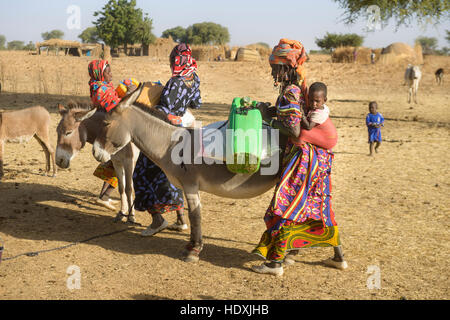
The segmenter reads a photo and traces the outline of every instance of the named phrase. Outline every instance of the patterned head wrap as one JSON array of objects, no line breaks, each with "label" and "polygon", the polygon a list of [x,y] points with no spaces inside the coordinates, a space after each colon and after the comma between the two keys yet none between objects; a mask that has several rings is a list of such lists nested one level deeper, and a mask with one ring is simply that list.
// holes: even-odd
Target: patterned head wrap
[{"label": "patterned head wrap", "polygon": [[91,81],[105,81],[104,78],[104,71],[109,64],[109,62],[105,60],[94,60],[89,64],[88,68],[89,74],[91,78]]},{"label": "patterned head wrap", "polygon": [[190,76],[192,73],[197,72],[197,65],[196,61],[192,56],[192,51],[189,45],[184,43],[181,43],[175,47],[172,51],[170,55],[170,60],[172,71],[172,77],[183,76]]},{"label": "patterned head wrap", "polygon": [[118,105],[121,100],[114,88],[112,82],[106,82],[104,76],[104,72],[106,68],[109,64],[107,60],[94,60],[89,64],[88,68],[89,74],[91,78],[89,82],[90,90],[90,96],[94,107],[100,107],[104,109],[108,112]]},{"label": "patterned head wrap", "polygon": [[299,83],[301,87],[303,95],[307,98],[307,89],[305,73],[305,69],[303,65],[307,58],[306,51],[304,47],[300,42],[295,40],[291,40],[283,38],[279,42],[278,46],[275,46],[269,59],[269,63],[272,65],[287,65],[295,69],[299,77]]}]

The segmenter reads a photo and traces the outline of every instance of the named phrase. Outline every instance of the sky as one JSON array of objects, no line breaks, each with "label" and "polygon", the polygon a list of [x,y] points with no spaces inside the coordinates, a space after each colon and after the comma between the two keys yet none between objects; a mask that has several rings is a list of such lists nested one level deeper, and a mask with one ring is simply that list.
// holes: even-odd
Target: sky
[{"label": "sky", "polygon": [[[403,42],[413,45],[417,36],[437,37],[439,47],[450,46],[445,39],[446,34],[445,30],[450,30],[450,21],[445,21],[436,26],[415,24],[407,27],[400,27],[397,31],[392,20],[382,30],[366,31],[367,18],[360,18],[355,24],[347,25],[342,21],[344,12],[334,0],[286,0],[280,1],[255,0],[137,0],[137,5],[153,19],[153,33],[159,37],[164,30],[178,26],[187,27],[198,22],[214,22],[228,28],[230,35],[230,45],[236,46],[264,42],[274,47],[280,38],[288,38],[301,41],[308,51],[319,49],[314,41],[328,33],[356,33],[365,37],[363,46],[375,48],[385,47],[394,42]],[[3,3],[0,13],[0,34],[4,35],[8,41],[18,40],[26,42],[24,43],[42,41],[41,33],[57,29],[62,30],[65,34],[64,39],[80,41],[78,35],[95,21],[94,12],[102,9],[108,0],[16,0]],[[73,8],[79,8],[80,24],[73,19],[78,14]]]}]

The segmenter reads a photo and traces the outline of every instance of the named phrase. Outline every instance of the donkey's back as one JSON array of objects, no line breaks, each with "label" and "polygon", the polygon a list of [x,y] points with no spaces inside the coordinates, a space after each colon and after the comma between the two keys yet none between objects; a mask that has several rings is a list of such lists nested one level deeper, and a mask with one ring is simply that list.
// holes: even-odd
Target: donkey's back
[{"label": "donkey's back", "polygon": [[54,150],[50,143],[49,134],[49,130],[51,122],[51,118],[49,113],[43,106],[36,106],[20,110],[0,113],[0,179],[3,175],[3,156],[4,142],[13,142],[20,143],[29,141],[33,137],[37,140],[44,150],[46,157],[46,171],[48,175],[51,168],[50,158],[53,164],[53,177],[56,173],[54,154]]},{"label": "donkey's back", "polygon": [[50,114],[44,107],[36,106],[20,110],[4,112],[1,116],[1,124],[0,137],[1,139],[13,142],[21,138],[25,139],[29,138],[30,139],[36,134],[41,134],[47,132],[51,122]]}]

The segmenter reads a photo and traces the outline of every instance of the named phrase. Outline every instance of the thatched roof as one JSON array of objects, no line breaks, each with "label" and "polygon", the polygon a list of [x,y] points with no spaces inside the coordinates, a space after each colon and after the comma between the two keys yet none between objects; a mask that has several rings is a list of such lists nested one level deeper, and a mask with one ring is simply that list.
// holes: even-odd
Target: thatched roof
[{"label": "thatched roof", "polygon": [[396,42],[384,48],[381,54],[381,58],[382,62],[388,63],[392,63],[397,62],[402,60],[406,60],[413,63],[423,63],[422,49],[420,45],[416,45],[414,49],[406,43]]},{"label": "thatched roof", "polygon": [[37,43],[36,47],[50,47],[69,48],[81,48],[81,43],[80,43],[76,41],[63,40],[59,39],[51,39],[43,42]]}]

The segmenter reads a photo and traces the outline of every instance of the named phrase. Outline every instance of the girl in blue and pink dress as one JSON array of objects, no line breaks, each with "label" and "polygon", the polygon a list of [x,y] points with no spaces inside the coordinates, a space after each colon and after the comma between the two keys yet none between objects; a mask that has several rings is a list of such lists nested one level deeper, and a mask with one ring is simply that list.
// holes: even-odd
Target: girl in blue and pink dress
[{"label": "girl in blue and pink dress", "polygon": [[377,112],[378,105],[375,101],[369,102],[369,113],[366,118],[366,124],[368,128],[368,140],[370,151],[370,156],[373,156],[373,151],[378,152],[378,149],[381,144],[382,140],[381,133],[381,127],[384,126],[384,118],[381,113]]}]

